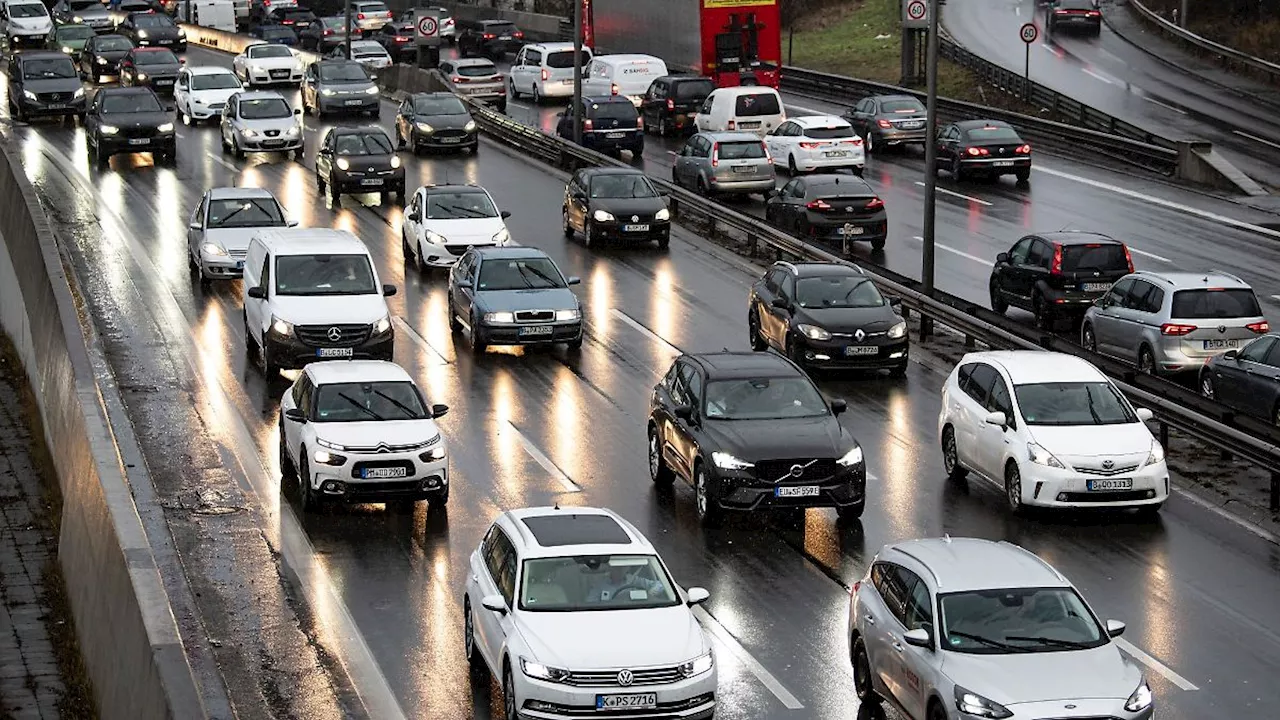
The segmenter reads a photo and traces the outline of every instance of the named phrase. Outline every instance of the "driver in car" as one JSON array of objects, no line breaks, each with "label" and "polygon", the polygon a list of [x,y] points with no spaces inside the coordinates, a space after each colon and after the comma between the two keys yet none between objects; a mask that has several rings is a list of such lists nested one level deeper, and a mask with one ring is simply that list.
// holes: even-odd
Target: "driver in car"
[{"label": "driver in car", "polygon": [[590,603],[612,602],[616,597],[619,590],[642,590],[648,593],[661,592],[662,584],[656,580],[643,576],[648,574],[649,567],[645,566],[636,567],[633,572],[627,573],[625,567],[617,566],[611,564],[605,574],[597,580],[595,584],[588,592],[585,602]]}]

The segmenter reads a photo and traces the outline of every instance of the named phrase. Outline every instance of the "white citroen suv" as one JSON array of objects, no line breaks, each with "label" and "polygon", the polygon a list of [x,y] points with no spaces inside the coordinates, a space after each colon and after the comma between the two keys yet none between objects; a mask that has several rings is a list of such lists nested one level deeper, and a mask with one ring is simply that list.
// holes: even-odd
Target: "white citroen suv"
[{"label": "white citroen suv", "polygon": [[471,558],[464,598],[465,648],[472,668],[499,676],[503,691],[505,718],[554,720],[620,713],[633,720],[649,718],[704,720],[714,715],[718,677],[711,645],[690,608],[708,598],[706,589],[677,587],[652,545],[629,523],[608,509],[542,507],[508,511],[500,514]]},{"label": "white citroen suv", "polygon": [[473,185],[428,185],[418,189],[406,207],[402,227],[402,240],[406,261],[416,261],[419,268],[450,267],[472,246],[505,246],[511,243],[511,235],[504,221],[511,215],[506,211],[499,211],[491,195],[483,188]]}]

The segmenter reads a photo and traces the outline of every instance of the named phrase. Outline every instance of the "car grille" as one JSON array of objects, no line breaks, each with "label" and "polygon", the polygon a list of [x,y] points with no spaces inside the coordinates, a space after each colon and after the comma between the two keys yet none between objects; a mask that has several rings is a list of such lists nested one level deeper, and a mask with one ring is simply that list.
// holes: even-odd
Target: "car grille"
[{"label": "car grille", "polygon": [[831,333],[833,340],[850,341],[856,340],[860,343],[882,337],[887,335],[887,330],[884,331],[864,332],[862,339],[857,339],[855,333]]},{"label": "car grille", "polygon": [[1063,502],[1078,503],[1095,503],[1126,502],[1153,499],[1148,494],[1148,490],[1133,490],[1129,491],[1110,492],[1106,491],[1098,492],[1073,492],[1061,493]]},{"label": "car grille", "polygon": [[73,93],[69,92],[63,93],[38,93],[37,97],[39,101],[49,103],[63,103],[68,102],[73,98]]},{"label": "car grille", "polygon": [[451,255],[460,256],[464,254],[472,246],[468,245],[446,245],[445,248]]},{"label": "car grille", "polygon": [[247,250],[230,250],[228,253],[232,259],[240,260],[244,259],[247,255]]},{"label": "car grille", "polygon": [[351,177],[383,177],[390,176],[395,172],[392,170],[358,169],[353,167],[345,173]]},{"label": "car grille", "polygon": [[456,137],[463,138],[467,136],[467,133],[461,129],[443,129],[435,132],[433,137],[438,138]]},{"label": "car grille", "polygon": [[118,137],[131,138],[148,138],[155,137],[158,133],[157,128],[148,126],[128,127],[121,126]]},{"label": "car grille", "polygon": [[1110,469],[1073,466],[1074,471],[1084,474],[1099,476],[1111,476],[1133,472],[1139,467],[1135,464],[1118,467],[1114,467]]},{"label": "car grille", "polygon": [[522,322],[549,322],[554,320],[555,316],[555,312],[551,310],[532,310],[528,311],[519,311],[515,312],[515,320]]},{"label": "car grille", "polygon": [[438,439],[417,443],[393,445],[382,443],[376,446],[345,446],[345,450],[354,453],[392,453],[411,452],[428,447],[437,443]]},{"label": "car grille", "polygon": [[[755,467],[757,476],[760,480],[772,483],[783,483],[810,482],[828,478],[836,473],[837,467],[835,459],[827,458],[816,459],[810,458],[796,459],[765,460],[756,463]],[[803,468],[798,477],[791,474],[791,470],[796,464]]]},{"label": "car grille", "polygon": [[266,137],[278,137],[282,131],[278,130],[266,130],[265,133]]},{"label": "car grille", "polygon": [[[659,701],[655,709],[632,710],[623,709],[603,713],[593,705],[585,706],[574,706],[543,701],[539,701],[539,709],[555,713],[556,717],[579,718],[599,718],[603,716],[620,720],[628,720],[634,718],[642,718],[646,720],[677,720],[682,717],[687,717],[686,711],[712,702],[715,697],[711,694],[703,694],[688,699],[669,702]],[[526,701],[525,708],[530,707],[529,703],[534,701]]]},{"label": "car grille", "polygon": [[[677,666],[637,669],[630,669],[633,679],[629,687],[658,685],[674,683],[683,678]],[[605,671],[570,671],[569,677],[562,682],[566,684],[581,687],[620,687],[618,677],[620,670],[607,670]]]},{"label": "car grille", "polygon": [[213,103],[208,105],[209,109],[214,112],[220,112],[225,108],[225,103]]},{"label": "car grille", "polygon": [[[358,325],[350,324],[346,325],[317,325],[295,326],[295,332],[299,340],[305,344],[314,347],[353,347],[363,344],[369,337],[371,330],[370,326],[362,324]],[[331,340],[329,334],[331,329],[338,329],[339,339]]]}]

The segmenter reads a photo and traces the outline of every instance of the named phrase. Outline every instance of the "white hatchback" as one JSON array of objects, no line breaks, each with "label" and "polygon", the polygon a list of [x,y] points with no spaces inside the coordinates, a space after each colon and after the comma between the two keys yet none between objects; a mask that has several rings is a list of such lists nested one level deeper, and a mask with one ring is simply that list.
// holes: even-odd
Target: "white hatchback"
[{"label": "white hatchback", "polygon": [[1029,505],[1067,508],[1136,507],[1150,514],[1158,511],[1170,494],[1169,475],[1163,448],[1144,423],[1152,418],[1151,410],[1135,408],[1102,372],[1083,359],[1064,354],[1036,351],[996,351],[966,354],[944,385],[938,428],[947,473],[957,481],[971,471],[1003,488],[1008,507],[1016,513]]},{"label": "white hatchback", "polygon": [[793,174],[823,169],[835,169],[848,168],[858,175],[862,176],[866,162],[863,140],[846,120],[834,116],[805,116],[788,119],[764,137],[773,164],[786,168]]},{"label": "white hatchback", "polygon": [[180,72],[175,85],[174,95],[176,110],[186,125],[216,118],[220,116],[229,98],[242,90],[241,82],[234,72],[223,67],[211,66],[187,67]]},{"label": "white hatchback", "polygon": [[506,211],[499,211],[491,195],[483,188],[473,185],[428,185],[418,189],[406,207],[402,227],[402,240],[406,261],[412,261],[416,257],[418,266],[423,269],[431,267],[451,267],[471,246],[505,246],[511,243],[511,236],[504,220],[511,215]]}]

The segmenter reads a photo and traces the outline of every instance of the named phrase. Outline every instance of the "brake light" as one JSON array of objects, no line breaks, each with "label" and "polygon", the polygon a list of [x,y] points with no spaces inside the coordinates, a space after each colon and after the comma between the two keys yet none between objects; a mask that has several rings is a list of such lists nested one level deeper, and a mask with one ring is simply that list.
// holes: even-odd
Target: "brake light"
[{"label": "brake light", "polygon": [[668,98],[666,102],[667,109],[674,112],[675,106],[673,99]]},{"label": "brake light", "polygon": [[854,138],[842,141],[842,144],[848,144],[856,146],[860,146],[863,144],[863,140],[858,137],[854,137]]},{"label": "brake light", "polygon": [[854,583],[851,589],[851,594],[856,594],[860,590],[861,580]]},{"label": "brake light", "polygon": [[879,127],[888,129],[892,127],[892,123],[890,121],[883,119],[878,119],[877,123]]},{"label": "brake light", "polygon": [[798,145],[803,149],[811,150],[816,149],[822,145],[820,143],[812,142],[802,142]]},{"label": "brake light", "polygon": [[1057,244],[1054,244],[1054,253],[1051,266],[1051,274],[1056,275],[1060,275],[1062,271],[1063,250],[1061,245]]},{"label": "brake light", "polygon": [[517,31],[513,33],[513,37],[519,39],[524,37],[524,33],[521,31]]},{"label": "brake light", "polygon": [[719,160],[718,155],[719,143],[713,144],[712,155],[711,163],[712,167],[717,167]]},{"label": "brake light", "polygon": [[1161,331],[1162,335],[1171,336],[1184,336],[1194,331],[1198,328],[1193,325],[1186,325],[1174,323],[1166,323],[1161,326]]},{"label": "brake light", "polygon": [[641,117],[637,117],[637,128],[642,129],[644,129],[644,125],[643,118]]},{"label": "brake light", "polygon": [[1093,10],[1087,12],[1087,16],[1090,17],[1100,17],[1101,14],[1100,11]]},{"label": "brake light", "polygon": [[978,156],[984,156],[989,155],[989,151],[985,148],[973,147],[966,148],[966,153],[971,156],[977,157]]},{"label": "brake light", "polygon": [[1264,334],[1269,332],[1270,329],[1268,321],[1263,321],[1246,325],[1248,329],[1258,334]]},{"label": "brake light", "polygon": [[540,74],[541,80],[545,82],[549,80],[549,72],[546,68],[542,68]]},{"label": "brake light", "polygon": [[465,80],[466,79],[460,76],[452,76],[451,81],[455,83],[464,82]]},{"label": "brake light", "polygon": [[325,29],[323,34],[326,36],[333,35],[334,31],[331,29]]},{"label": "brake light", "polygon": [[726,128],[728,130],[736,130],[736,122],[731,119],[727,121]]},{"label": "brake light", "polygon": [[1027,143],[1016,148],[1016,153],[1023,154],[1029,154],[1031,151],[1031,146]]},{"label": "brake light", "polygon": [[593,120],[588,118],[584,120],[584,131],[591,131],[593,128]]},{"label": "brake light", "polygon": [[496,36],[495,35],[491,33],[484,33],[483,35],[483,39],[487,40],[492,39]]},{"label": "brake light", "polygon": [[362,20],[366,19],[366,15],[363,13],[359,13],[358,12],[357,17],[358,20]]},{"label": "brake light", "polygon": [[411,39],[410,38],[406,36],[397,36],[396,38],[396,42],[407,42]]},{"label": "brake light", "polygon": [[1134,272],[1134,266],[1130,252],[1128,246],[1123,246],[1126,259],[1128,266],[1128,270],[1130,273]]},{"label": "brake light", "polygon": [[806,204],[806,208],[813,210],[828,210],[833,209],[831,205],[821,199],[817,199]]},{"label": "brake light", "polygon": [[866,205],[866,209],[878,209],[884,207],[884,203],[882,199],[877,197],[870,200]]}]

